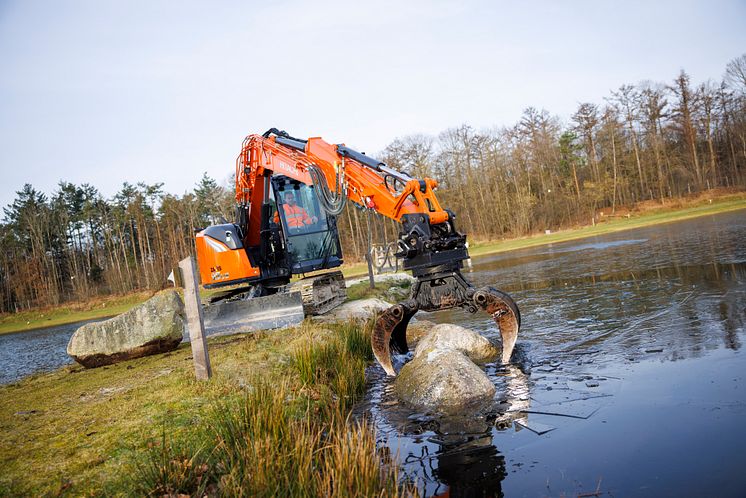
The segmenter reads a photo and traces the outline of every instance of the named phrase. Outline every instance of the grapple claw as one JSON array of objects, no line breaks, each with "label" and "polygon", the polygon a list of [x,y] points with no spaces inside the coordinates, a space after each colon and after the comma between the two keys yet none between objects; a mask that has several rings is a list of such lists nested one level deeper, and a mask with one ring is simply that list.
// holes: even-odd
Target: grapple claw
[{"label": "grapple claw", "polygon": [[408,349],[406,338],[406,330],[410,320],[417,310],[417,306],[415,302],[404,302],[391,307],[381,314],[376,321],[371,340],[373,352],[378,361],[389,376],[395,376],[396,373],[391,362],[391,349],[398,353],[406,353]]},{"label": "grapple claw", "polygon": [[475,292],[472,299],[475,304],[481,309],[490,314],[498,326],[500,330],[502,342],[502,352],[501,359],[504,364],[509,363],[516,342],[521,320],[519,309],[511,297],[506,293],[490,287],[484,287]]}]

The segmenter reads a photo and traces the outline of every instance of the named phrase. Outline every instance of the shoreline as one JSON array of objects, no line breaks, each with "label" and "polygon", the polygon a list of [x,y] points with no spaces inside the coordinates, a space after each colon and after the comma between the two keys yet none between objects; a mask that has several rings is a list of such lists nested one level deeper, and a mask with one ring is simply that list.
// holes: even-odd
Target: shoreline
[{"label": "shoreline", "polygon": [[[540,234],[497,241],[477,241],[471,244],[469,251],[472,258],[490,255],[532,247],[584,239],[590,237],[690,219],[705,216],[746,209],[746,194],[740,193],[722,196],[711,199],[702,198],[687,205],[675,207],[662,206],[644,212],[600,222],[596,224],[562,230],[548,234]],[[111,296],[104,299],[100,308],[73,311],[70,307],[85,306],[85,302],[51,309],[43,309],[20,312],[17,316],[6,315],[0,319],[0,336],[10,334],[75,323],[90,320],[107,318],[124,312],[139,304],[152,295],[151,291],[141,291],[123,296]],[[367,266],[364,262],[341,268],[346,278],[357,277],[367,275]]]},{"label": "shoreline", "polygon": [[0,318],[0,336],[77,323],[92,320],[102,319],[116,316],[143,302],[154,294],[150,291],[137,291],[132,293],[123,295],[116,295],[94,298],[88,302],[77,302],[64,306],[22,311],[16,314],[6,314]]},{"label": "shoreline", "polygon": [[541,234],[498,241],[477,242],[470,247],[471,256],[483,256],[527,248],[584,239],[596,236],[670,223],[746,209],[746,195],[735,198],[728,198],[716,200],[709,204],[685,207],[670,210],[664,207],[645,213],[627,218],[620,218],[575,228],[559,230],[550,234]]}]

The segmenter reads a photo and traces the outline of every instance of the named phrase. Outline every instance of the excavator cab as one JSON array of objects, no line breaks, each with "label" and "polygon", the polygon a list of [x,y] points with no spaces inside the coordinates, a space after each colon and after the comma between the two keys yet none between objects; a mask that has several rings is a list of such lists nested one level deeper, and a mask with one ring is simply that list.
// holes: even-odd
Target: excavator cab
[{"label": "excavator cab", "polygon": [[293,274],[301,274],[324,269],[334,268],[342,265],[342,254],[335,217],[325,212],[320,206],[316,190],[313,185],[307,185],[296,180],[280,175],[276,175],[271,178],[276,208],[273,215],[273,222],[281,224],[287,250],[287,261]]}]

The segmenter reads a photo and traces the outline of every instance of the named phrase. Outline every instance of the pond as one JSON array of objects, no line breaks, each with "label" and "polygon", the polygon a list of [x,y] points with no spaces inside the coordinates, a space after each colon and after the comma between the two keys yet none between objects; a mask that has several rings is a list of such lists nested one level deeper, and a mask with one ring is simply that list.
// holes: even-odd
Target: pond
[{"label": "pond", "polygon": [[60,367],[74,362],[66,353],[67,345],[71,336],[85,321],[63,325],[21,332],[0,335],[0,385],[16,381],[26,376],[34,373],[54,370]]},{"label": "pond", "polygon": [[[485,416],[468,415],[466,420],[444,421],[411,412],[398,404],[391,392],[391,382],[377,365],[368,368],[369,392],[356,412],[370,416],[377,430],[380,447],[404,463],[403,473],[427,496],[573,496],[598,492],[598,496],[744,496],[746,460],[744,422],[746,418],[746,358],[742,348],[746,326],[746,211],[740,211],[475,259],[472,272],[464,274],[477,286],[490,285],[510,293],[520,306],[523,322],[512,367],[486,366],[497,389],[497,409]],[[437,322],[460,323],[499,342],[499,332],[487,315],[452,311],[416,316]]]}]

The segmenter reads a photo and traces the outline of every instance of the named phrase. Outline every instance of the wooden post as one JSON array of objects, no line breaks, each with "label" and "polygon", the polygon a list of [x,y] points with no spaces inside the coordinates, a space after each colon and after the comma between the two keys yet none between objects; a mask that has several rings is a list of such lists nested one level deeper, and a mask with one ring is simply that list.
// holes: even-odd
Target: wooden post
[{"label": "wooden post", "polygon": [[198,380],[208,380],[212,374],[208,351],[206,338],[204,334],[204,324],[195,263],[191,256],[180,261],[179,266],[184,284],[184,299],[188,328],[193,356],[195,375]]},{"label": "wooden post", "polygon": [[370,249],[369,250],[367,254],[366,252],[366,259],[368,268],[369,282],[370,289],[374,289],[375,287],[374,274],[372,262],[372,257]]},{"label": "wooden post", "polygon": [[368,246],[366,255],[367,267],[368,267],[369,283],[370,289],[374,289],[375,287],[372,259],[372,241],[371,218],[371,209],[367,209],[368,217]]}]

